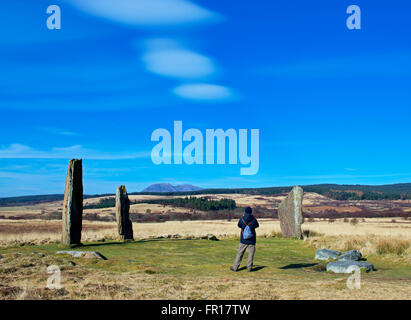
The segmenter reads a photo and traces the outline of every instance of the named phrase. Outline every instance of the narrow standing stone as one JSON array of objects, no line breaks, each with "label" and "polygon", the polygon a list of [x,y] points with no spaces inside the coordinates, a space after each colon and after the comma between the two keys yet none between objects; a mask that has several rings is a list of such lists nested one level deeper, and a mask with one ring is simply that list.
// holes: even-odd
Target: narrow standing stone
[{"label": "narrow standing stone", "polygon": [[281,203],[278,210],[278,214],[280,221],[280,225],[283,237],[290,238],[297,238],[301,239],[302,235],[301,224],[303,223],[302,208],[303,194],[303,190],[300,186],[295,186],[288,195]]},{"label": "narrow standing stone", "polygon": [[66,180],[63,207],[63,213],[62,218],[63,222],[62,229],[62,244],[80,244],[81,242],[82,221],[83,207],[83,194],[82,171],[82,159],[71,159],[69,162]]},{"label": "narrow standing stone", "polygon": [[126,188],[123,184],[117,188],[116,195],[116,218],[118,229],[119,234],[123,240],[133,240],[133,234],[132,223],[129,217],[129,212],[130,204]]}]

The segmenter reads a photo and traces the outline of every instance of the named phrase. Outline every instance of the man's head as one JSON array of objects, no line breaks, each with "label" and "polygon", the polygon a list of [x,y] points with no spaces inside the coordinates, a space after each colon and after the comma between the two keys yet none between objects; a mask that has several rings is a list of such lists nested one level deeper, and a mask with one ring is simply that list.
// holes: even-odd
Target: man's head
[{"label": "man's head", "polygon": [[245,214],[252,214],[252,211],[251,207],[246,207],[245,210]]}]

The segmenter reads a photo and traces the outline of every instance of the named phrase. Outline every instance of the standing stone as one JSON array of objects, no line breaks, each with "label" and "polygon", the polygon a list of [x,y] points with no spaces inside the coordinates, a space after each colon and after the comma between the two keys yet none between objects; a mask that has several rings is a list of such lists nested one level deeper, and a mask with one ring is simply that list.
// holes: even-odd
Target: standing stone
[{"label": "standing stone", "polygon": [[66,180],[63,208],[62,221],[63,219],[62,234],[62,244],[80,244],[81,242],[82,221],[83,207],[83,194],[82,171],[82,159],[71,159],[69,163]]},{"label": "standing stone", "polygon": [[132,223],[129,217],[129,212],[130,204],[126,188],[123,184],[117,188],[116,195],[116,218],[118,229],[119,235],[125,240],[133,240],[133,234]]},{"label": "standing stone", "polygon": [[280,220],[280,224],[283,237],[290,238],[297,238],[301,239],[302,235],[301,224],[303,223],[302,208],[303,194],[303,190],[300,186],[295,186],[288,195],[281,203],[278,210],[278,215]]}]

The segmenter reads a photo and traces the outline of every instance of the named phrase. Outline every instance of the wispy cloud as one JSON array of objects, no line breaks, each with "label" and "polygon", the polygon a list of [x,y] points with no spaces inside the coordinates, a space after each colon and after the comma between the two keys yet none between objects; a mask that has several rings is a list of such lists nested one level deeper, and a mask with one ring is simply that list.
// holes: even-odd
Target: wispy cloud
[{"label": "wispy cloud", "polygon": [[281,178],[288,179],[302,179],[300,180],[309,179],[316,179],[320,180],[335,179],[344,179],[349,178],[347,179],[362,178],[372,178],[393,177],[407,177],[411,176],[411,173],[392,173],[388,174],[364,174],[360,175],[350,174],[338,174],[322,175],[318,175],[296,176],[286,176]]},{"label": "wispy cloud", "polygon": [[65,147],[55,147],[49,150],[40,150],[21,144],[12,144],[9,146],[0,148],[0,159],[64,159],[77,158],[101,160],[112,160],[127,159],[144,158],[149,157],[150,153],[148,152],[132,152],[128,153],[112,152],[103,152],[91,149],[87,149],[80,145],[76,145]]},{"label": "wispy cloud", "polygon": [[197,83],[195,84],[187,84],[181,85],[173,89],[173,93],[183,98],[191,99],[201,101],[226,101],[234,98],[235,96],[231,89],[227,87],[218,85],[203,83]]},{"label": "wispy cloud", "polygon": [[172,39],[153,39],[146,42],[147,51],[142,58],[146,66],[147,70],[156,74],[173,77],[186,79],[190,79],[209,76],[216,72],[216,69],[212,60],[205,56],[185,48],[178,42]]},{"label": "wispy cloud", "polygon": [[40,126],[35,128],[39,129],[38,130],[53,134],[67,136],[79,136],[80,134],[76,132],[71,131],[62,129],[60,128],[45,126]]},{"label": "wispy cloud", "polygon": [[[235,95],[229,87],[204,82],[218,71],[214,63],[211,58],[188,49],[180,42],[168,38],[162,38],[158,39],[151,39],[145,42],[146,52],[142,58],[148,71],[163,76],[173,77],[186,82],[174,88],[171,92],[181,98],[206,102],[215,102],[217,101],[226,102],[233,99]],[[194,81],[194,83],[187,83],[187,81]]]},{"label": "wispy cloud", "polygon": [[276,65],[264,66],[263,73],[278,77],[292,77],[325,78],[344,78],[369,76],[378,77],[400,77],[409,78],[411,73],[411,52],[398,52],[381,55],[376,55],[362,56],[325,58],[317,60],[297,61],[293,63],[284,63]]},{"label": "wispy cloud", "polygon": [[143,27],[157,27],[162,26],[166,27],[190,24],[207,23],[219,21],[222,17],[218,14],[186,0],[66,0],[67,3],[71,4],[76,8],[94,16],[110,20],[116,23],[123,24],[128,26]]}]

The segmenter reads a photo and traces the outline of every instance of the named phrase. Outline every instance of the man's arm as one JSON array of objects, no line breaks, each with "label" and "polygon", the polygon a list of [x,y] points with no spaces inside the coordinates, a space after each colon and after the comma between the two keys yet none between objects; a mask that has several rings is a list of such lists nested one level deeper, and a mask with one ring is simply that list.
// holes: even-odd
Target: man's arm
[{"label": "man's arm", "polygon": [[243,226],[242,219],[239,219],[238,226],[240,228],[244,227]]},{"label": "man's arm", "polygon": [[254,219],[254,223],[252,224],[254,224],[253,228],[255,229],[259,227],[259,224],[257,219],[255,217]]}]

